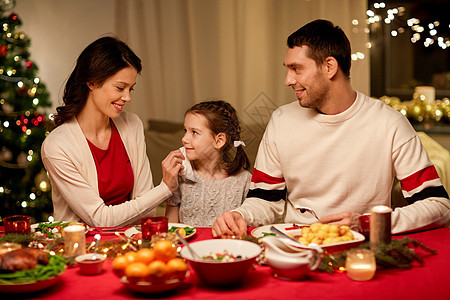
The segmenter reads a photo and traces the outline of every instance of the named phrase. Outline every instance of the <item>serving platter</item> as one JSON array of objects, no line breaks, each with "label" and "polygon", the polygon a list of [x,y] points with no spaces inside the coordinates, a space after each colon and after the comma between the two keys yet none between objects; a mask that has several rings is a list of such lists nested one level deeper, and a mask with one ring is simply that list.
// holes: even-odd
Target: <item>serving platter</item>
[{"label": "serving platter", "polygon": [[31,282],[23,283],[8,284],[0,283],[0,293],[29,293],[39,291],[48,288],[56,283],[60,278],[60,276],[64,271],[59,274],[59,275],[43,280]]},{"label": "serving platter", "polygon": [[[302,235],[301,234],[302,227],[306,227],[310,225],[307,225],[291,223],[284,223],[280,224],[273,224],[261,226],[256,228],[251,231],[251,235],[256,238],[261,238],[265,236],[265,233],[272,235],[271,233],[270,227],[273,226],[285,233],[293,237]],[[358,232],[350,230],[354,236],[353,240],[334,243],[323,245],[318,245],[323,249],[340,249],[349,248],[357,245],[361,243],[365,240],[364,236]]]},{"label": "serving platter", "polygon": [[[129,282],[125,276],[120,278],[120,280],[127,288],[133,291],[143,293],[159,293],[175,289],[180,285],[181,285],[184,279],[174,279],[168,280],[162,283],[140,282],[135,283]],[[188,271],[185,278],[189,276],[189,272]]]},{"label": "serving platter", "polygon": [[[190,234],[186,235],[185,239],[189,239],[195,235],[196,233],[196,228],[193,226],[181,223],[168,223],[168,225],[169,231],[172,227],[187,228],[185,227],[193,228],[193,232]],[[124,233],[126,237],[132,238],[134,234],[141,233],[140,225],[139,225],[128,228]]]},{"label": "serving platter", "polygon": [[[31,224],[31,231],[34,232],[41,232],[37,230],[39,225],[42,224],[60,223],[65,224],[67,223],[69,225],[66,225],[59,229],[55,237],[60,237],[62,235],[62,231],[61,229],[65,227],[73,224],[74,225],[80,225],[85,227],[86,229],[85,233],[89,232],[90,229],[88,225],[82,223],[76,222],[65,221],[62,221],[58,222],[42,222]],[[53,239],[54,237],[50,237],[47,239]],[[43,235],[47,233],[43,232],[42,232]]]}]

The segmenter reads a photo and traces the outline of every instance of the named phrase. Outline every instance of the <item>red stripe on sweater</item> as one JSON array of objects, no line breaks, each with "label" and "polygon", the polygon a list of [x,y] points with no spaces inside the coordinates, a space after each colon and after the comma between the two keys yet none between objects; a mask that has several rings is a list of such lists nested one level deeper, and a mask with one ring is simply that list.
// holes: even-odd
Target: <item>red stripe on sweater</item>
[{"label": "red stripe on sweater", "polygon": [[407,177],[400,181],[401,183],[402,190],[406,191],[410,191],[420,186],[424,183],[431,180],[437,179],[440,177],[439,176],[433,164],[430,166],[425,168]]},{"label": "red stripe on sweater", "polygon": [[261,182],[269,184],[273,184],[284,183],[285,181],[283,177],[279,178],[277,177],[273,177],[265,173],[254,168],[253,170],[252,179],[251,181],[255,183],[261,183]]}]

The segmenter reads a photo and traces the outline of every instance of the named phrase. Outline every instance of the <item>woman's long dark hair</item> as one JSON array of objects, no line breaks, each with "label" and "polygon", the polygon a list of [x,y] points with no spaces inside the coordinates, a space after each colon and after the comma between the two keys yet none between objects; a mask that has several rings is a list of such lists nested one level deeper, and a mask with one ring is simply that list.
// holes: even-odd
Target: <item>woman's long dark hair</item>
[{"label": "woman's long dark hair", "polygon": [[86,83],[92,83],[103,84],[107,78],[111,77],[119,71],[127,67],[132,66],[140,73],[142,69],[141,60],[125,43],[114,37],[109,36],[100,38],[93,42],[84,49],[78,58],[75,67],[67,81],[65,86],[63,99],[64,105],[57,107],[57,113],[54,117],[55,127],[59,126],[66,121],[79,114],[85,105],[90,90]]},{"label": "woman's long dark hair", "polygon": [[220,164],[224,169],[228,176],[235,174],[243,168],[247,170],[249,169],[250,163],[242,145],[237,147],[235,155],[231,154],[234,152],[234,141],[240,141],[241,139],[240,135],[241,131],[240,123],[235,109],[227,102],[220,100],[214,101],[207,101],[199,103],[195,105],[186,111],[186,114],[190,113],[202,115],[207,121],[208,128],[216,135],[220,133],[225,133],[226,137],[226,142],[224,146],[221,150],[222,154],[222,163]]}]

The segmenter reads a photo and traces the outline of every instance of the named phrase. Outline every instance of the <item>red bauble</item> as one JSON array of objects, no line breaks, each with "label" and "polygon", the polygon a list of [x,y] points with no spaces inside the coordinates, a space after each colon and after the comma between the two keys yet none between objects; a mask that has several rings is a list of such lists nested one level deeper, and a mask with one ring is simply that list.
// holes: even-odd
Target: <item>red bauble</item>
[{"label": "red bauble", "polygon": [[0,56],[6,56],[7,54],[7,46],[5,45],[1,45],[0,48]]},{"label": "red bauble", "polygon": [[13,21],[17,21],[18,19],[18,15],[13,13],[9,16],[9,19]]}]

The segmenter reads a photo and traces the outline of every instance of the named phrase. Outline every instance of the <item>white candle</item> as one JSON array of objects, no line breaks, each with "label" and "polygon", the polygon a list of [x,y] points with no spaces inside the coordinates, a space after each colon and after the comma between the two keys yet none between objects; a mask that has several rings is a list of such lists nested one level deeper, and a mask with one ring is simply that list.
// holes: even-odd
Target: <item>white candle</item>
[{"label": "white candle", "polygon": [[369,280],[373,278],[375,274],[376,270],[376,262],[374,254],[371,250],[367,249],[359,249],[355,248],[347,252],[345,267],[347,272],[348,277],[353,280],[362,281]]},{"label": "white candle", "polygon": [[81,255],[86,253],[85,227],[81,225],[71,225],[64,228],[64,244],[65,256],[69,257]]},{"label": "white candle", "polygon": [[435,88],[431,86],[418,86],[416,87],[415,88],[415,93],[419,99],[419,100],[424,101],[427,103],[433,103],[435,100]]},{"label": "white candle", "polygon": [[371,264],[366,264],[360,263],[362,264],[355,264],[357,263],[350,265],[347,269],[347,273],[350,278],[354,280],[360,281],[364,281],[372,279],[374,277],[376,269],[376,266],[375,266]]}]

